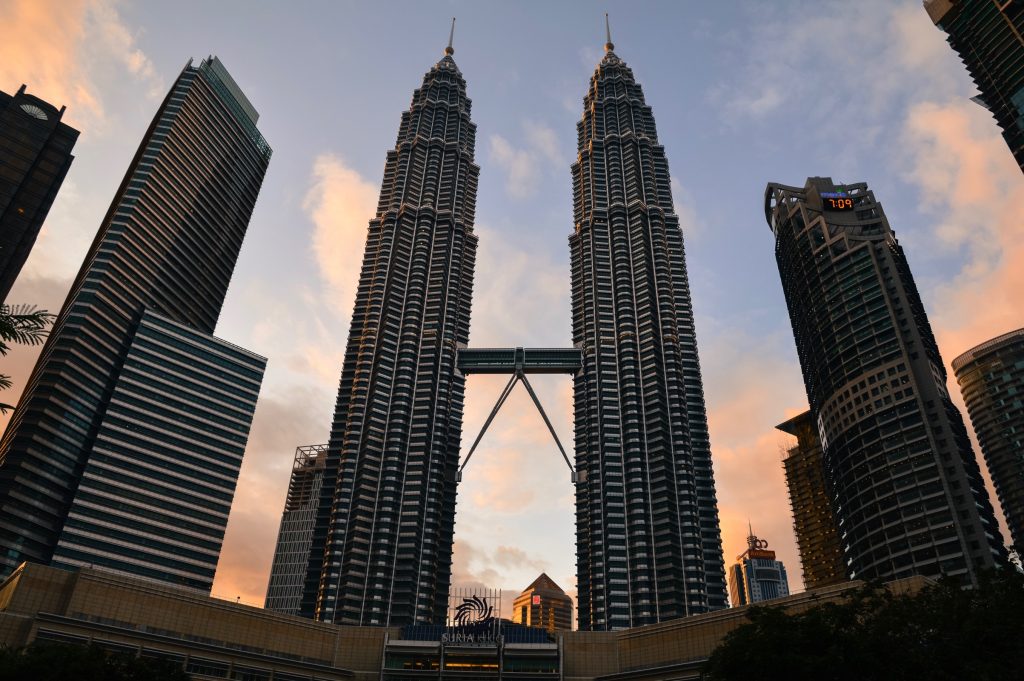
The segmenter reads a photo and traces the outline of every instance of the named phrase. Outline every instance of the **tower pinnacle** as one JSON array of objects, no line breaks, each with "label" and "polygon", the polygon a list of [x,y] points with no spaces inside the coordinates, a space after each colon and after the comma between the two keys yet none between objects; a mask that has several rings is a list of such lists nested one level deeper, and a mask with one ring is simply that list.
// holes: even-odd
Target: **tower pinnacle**
[{"label": "tower pinnacle", "polygon": [[453,17],[450,32],[449,41],[447,46],[444,51],[445,55],[450,56],[454,54],[453,44],[453,40],[455,24],[455,17]]},{"label": "tower pinnacle", "polygon": [[604,47],[606,52],[610,52],[614,50],[614,45],[611,40],[609,16],[608,13],[605,13],[606,25],[606,43]]}]

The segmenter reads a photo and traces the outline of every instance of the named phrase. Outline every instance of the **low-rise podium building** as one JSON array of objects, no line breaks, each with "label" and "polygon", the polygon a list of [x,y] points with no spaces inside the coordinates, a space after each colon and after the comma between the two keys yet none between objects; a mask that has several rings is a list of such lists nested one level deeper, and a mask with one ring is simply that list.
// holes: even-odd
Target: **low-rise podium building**
[{"label": "low-rise podium building", "polygon": [[[332,625],[207,596],[199,591],[93,568],[72,571],[25,562],[0,585],[0,644],[15,648],[39,641],[98,645],[108,650],[176,661],[197,681],[222,678],[255,681],[405,681],[415,679],[504,679],[578,681],[629,679],[656,681],[698,679],[709,656],[728,632],[747,622],[744,606],[616,632],[558,631],[552,634],[544,629],[495,620],[461,629],[445,624],[390,627]],[[793,613],[836,599],[864,582],[850,582],[779,599],[773,603]],[[916,577],[888,584],[893,593],[913,593],[930,581]]]}]

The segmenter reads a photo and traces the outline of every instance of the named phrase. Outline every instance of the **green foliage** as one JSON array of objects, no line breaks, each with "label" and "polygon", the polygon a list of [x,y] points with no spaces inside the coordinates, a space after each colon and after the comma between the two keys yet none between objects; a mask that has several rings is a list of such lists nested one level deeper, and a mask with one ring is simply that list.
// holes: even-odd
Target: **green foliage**
[{"label": "green foliage", "polygon": [[112,654],[95,645],[88,646],[48,643],[37,643],[22,649],[0,649],[0,679],[7,681],[139,681],[189,681],[189,677],[179,665],[169,661],[140,658],[124,653]]},{"label": "green foliage", "polygon": [[[54,316],[45,310],[37,310],[34,306],[26,305],[12,305],[2,304],[0,308],[0,355],[5,355],[9,352],[11,344],[37,345],[45,340],[48,327],[54,321]],[[0,374],[0,390],[10,388],[11,384],[10,376]],[[0,403],[0,414],[14,408],[10,405]]]},{"label": "green foliage", "polygon": [[731,632],[713,653],[705,670],[706,678],[721,681],[758,679],[763,681],[813,679],[820,681],[896,681],[926,679],[933,681],[1002,681],[1021,677],[1024,662],[1024,577],[1015,570],[1007,569],[983,576],[978,589],[963,589],[954,581],[943,581],[912,596],[894,596],[878,585],[865,586],[839,602],[820,605],[790,616],[780,608],[751,608],[747,614],[751,622]]}]

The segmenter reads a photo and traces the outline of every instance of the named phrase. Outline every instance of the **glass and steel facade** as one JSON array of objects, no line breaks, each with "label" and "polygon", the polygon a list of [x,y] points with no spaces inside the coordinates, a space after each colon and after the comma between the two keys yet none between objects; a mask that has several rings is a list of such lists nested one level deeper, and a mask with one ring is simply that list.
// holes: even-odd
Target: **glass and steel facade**
[{"label": "glass and steel facade", "polygon": [[797,437],[797,444],[787,448],[783,464],[793,518],[793,525],[800,557],[805,588],[812,589],[847,581],[846,566],[824,467],[823,454],[814,417],[807,411],[777,426],[778,430]]},{"label": "glass and steel facade", "polygon": [[973,99],[990,111],[1001,129],[1004,138],[1020,168],[1024,171],[1024,0],[925,0],[924,5],[933,22],[948,35],[947,40],[963,61],[981,93]]},{"label": "glass and steel facade", "polygon": [[327,444],[297,447],[274,554],[264,608],[293,615],[299,615],[316,514],[325,466]]},{"label": "glass and steel facade", "polygon": [[[865,183],[837,186],[828,178],[810,178],[802,188],[769,183],[765,196],[765,216],[775,238],[775,251],[810,406],[823,450],[823,461],[849,577],[863,579],[894,579],[916,574],[928,576],[950,575],[974,583],[979,570],[1005,562],[1006,555],[962,417],[947,393],[945,369],[904,253],[879,204]],[[844,211],[831,210],[832,204],[848,206]]]},{"label": "glass and steel facade", "polygon": [[578,124],[578,161],[572,166],[575,232],[570,237],[572,278],[573,344],[582,350],[583,368],[574,378],[578,608],[580,630],[619,629],[664,621],[727,606],[724,568],[706,415],[682,233],[673,205],[667,159],[657,136],[653,114],[631,69],[616,55],[610,42],[585,94],[582,120]]},{"label": "glass and steel facade", "polygon": [[[255,357],[211,338],[271,154],[238,90],[215,57],[196,65],[187,64],[159,108],[115,196],[56,321],[0,445],[0,574],[6,574],[24,560],[49,563],[60,541],[70,550],[70,536],[64,529],[85,472],[98,470],[105,458],[117,455],[117,432],[169,427],[173,421],[190,437],[216,438],[203,453],[183,441],[177,446],[197,457],[190,462],[138,444],[140,461],[148,460],[152,481],[159,479],[158,460],[169,467],[161,475],[188,478],[188,471],[209,467],[221,492],[241,446],[239,428],[250,405]],[[191,420],[156,409],[160,386],[132,387],[134,373],[158,369],[179,375],[163,377],[171,383],[178,381],[198,392],[188,410]],[[207,519],[225,512],[231,495],[209,508],[193,507]],[[197,362],[200,351],[226,361]],[[212,547],[204,543],[199,551],[206,562]],[[189,367],[163,368],[188,358]],[[237,404],[220,402],[233,391]],[[148,364],[149,369],[128,365],[129,361]],[[74,559],[89,562],[83,554]]]},{"label": "glass and steel facade", "polygon": [[975,347],[953,360],[952,365],[1010,532],[1011,538],[1018,555],[1024,555],[1024,329],[1018,329],[990,340]]},{"label": "glass and steel facade", "polygon": [[136,327],[83,470],[51,562],[56,567],[94,566],[210,591],[266,362],[264,358],[173,321],[147,309]]},{"label": "glass and steel facade", "polygon": [[23,84],[14,96],[0,91],[0,304],[5,301],[35,242],[42,225],[74,158],[71,153],[80,132],[61,122],[65,108],[58,109],[42,100],[27,93]]},{"label": "glass and steel facade", "polygon": [[479,168],[474,163],[475,130],[465,81],[449,50],[427,73],[402,116],[394,149],[388,152],[377,212],[370,221],[330,437],[303,598],[302,614],[327,622],[391,626],[445,621],[450,583],[455,510],[465,379],[456,369],[456,350],[467,343],[477,239],[473,229]]}]

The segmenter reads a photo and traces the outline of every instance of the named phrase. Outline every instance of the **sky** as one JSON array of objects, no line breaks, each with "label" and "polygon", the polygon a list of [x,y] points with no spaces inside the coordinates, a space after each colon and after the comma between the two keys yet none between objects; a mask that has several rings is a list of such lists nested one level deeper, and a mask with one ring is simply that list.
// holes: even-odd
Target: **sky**
[{"label": "sky", "polygon": [[[802,186],[807,176],[830,176],[838,183],[868,182],[904,247],[946,362],[990,337],[1024,326],[1024,180],[989,113],[969,99],[977,93],[965,69],[917,0],[657,2],[485,2],[474,0],[363,2],[0,0],[0,89],[12,93],[24,82],[29,92],[66,109],[65,121],[81,130],[73,165],[9,300],[58,309],[158,104],[188,60],[218,55],[260,114],[259,127],[274,151],[215,335],[269,358],[212,594],[262,606],[294,449],[328,437],[367,224],[374,212],[387,149],[393,148],[401,113],[446,44],[451,16],[457,16],[454,57],[467,81],[477,130],[476,162],[481,168],[475,230],[480,235],[470,341],[475,347],[571,346],[568,237],[572,230],[571,176],[582,98],[604,47],[604,12],[609,12],[616,51],[641,82],[669,160],[675,204],[684,229],[726,561],[744,551],[748,522],[787,565],[792,592],[804,590],[780,457],[791,439],[773,428],[808,405],[762,204],[768,181]],[[475,452],[458,491],[453,583],[506,589],[505,606],[542,571],[575,594],[573,490],[565,464],[525,391],[518,387]],[[563,443],[572,441],[571,382],[564,376],[531,377]],[[467,383],[464,452],[476,437],[506,378],[471,376]],[[0,363],[16,382],[3,401],[17,398],[39,348],[18,348]],[[950,393],[960,398],[950,371]]]}]

